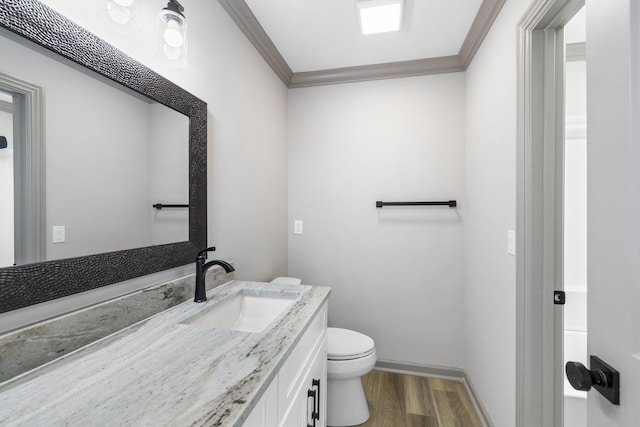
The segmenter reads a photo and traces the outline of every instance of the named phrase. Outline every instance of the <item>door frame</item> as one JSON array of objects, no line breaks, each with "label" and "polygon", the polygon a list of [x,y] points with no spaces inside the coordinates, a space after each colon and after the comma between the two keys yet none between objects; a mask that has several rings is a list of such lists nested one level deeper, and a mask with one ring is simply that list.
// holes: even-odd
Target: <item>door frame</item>
[{"label": "door frame", "polygon": [[563,188],[564,134],[564,44],[563,27],[584,5],[584,0],[535,0],[518,24],[518,107],[516,206],[517,257],[516,262],[516,423],[518,427],[563,426],[563,409],[562,308],[553,304],[553,290],[562,290],[563,264]]},{"label": "door frame", "polygon": [[31,83],[7,74],[0,73],[0,89],[14,94],[14,197],[15,263],[21,265],[44,261],[46,253],[46,229],[45,130],[45,110],[44,89]]}]

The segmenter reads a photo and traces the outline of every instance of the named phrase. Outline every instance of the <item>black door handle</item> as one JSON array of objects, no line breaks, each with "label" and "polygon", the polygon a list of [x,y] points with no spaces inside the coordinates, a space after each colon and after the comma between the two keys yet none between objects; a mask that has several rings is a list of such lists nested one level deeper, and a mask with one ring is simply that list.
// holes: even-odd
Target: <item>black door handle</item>
[{"label": "black door handle", "polygon": [[589,391],[593,385],[599,385],[607,388],[608,382],[606,374],[600,370],[590,370],[583,365],[582,363],[569,361],[566,365],[566,375],[572,387],[577,390],[584,391]]},{"label": "black door handle", "polygon": [[593,387],[598,391],[613,404],[619,405],[619,372],[607,364],[596,356],[590,356],[590,363],[591,369],[586,368],[582,363],[570,361],[566,363],[565,370],[568,381],[574,389],[582,391],[588,391]]}]

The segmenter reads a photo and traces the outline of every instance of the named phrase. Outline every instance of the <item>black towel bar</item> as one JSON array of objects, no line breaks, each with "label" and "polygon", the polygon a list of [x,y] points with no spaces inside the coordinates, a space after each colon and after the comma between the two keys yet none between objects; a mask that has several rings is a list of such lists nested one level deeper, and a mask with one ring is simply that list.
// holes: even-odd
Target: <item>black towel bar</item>
[{"label": "black towel bar", "polygon": [[429,202],[431,201],[419,202],[388,202],[376,201],[376,208],[381,208],[385,206],[447,206],[453,208],[457,206],[456,200],[451,200],[447,201],[437,201]]},{"label": "black towel bar", "polygon": [[189,205],[187,204],[166,204],[158,203],[153,205],[153,208],[160,210],[164,208],[189,208]]}]

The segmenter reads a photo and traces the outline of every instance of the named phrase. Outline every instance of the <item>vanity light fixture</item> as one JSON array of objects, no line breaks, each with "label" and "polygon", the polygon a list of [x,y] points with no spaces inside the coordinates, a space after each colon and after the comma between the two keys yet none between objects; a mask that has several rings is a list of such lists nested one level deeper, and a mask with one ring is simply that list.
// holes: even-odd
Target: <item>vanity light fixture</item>
[{"label": "vanity light fixture", "polygon": [[187,24],[184,12],[184,7],[176,0],[169,0],[166,7],[161,10],[159,16],[161,36],[160,37],[160,51],[165,60],[172,66],[181,68],[186,67],[187,39]]},{"label": "vanity light fixture", "polygon": [[387,32],[399,31],[401,27],[404,7],[404,0],[358,0],[357,5],[361,31],[364,35]]},{"label": "vanity light fixture", "polygon": [[140,15],[140,0],[106,0],[99,12],[100,19],[116,31],[122,33],[134,33],[139,31],[141,26],[139,17]]}]

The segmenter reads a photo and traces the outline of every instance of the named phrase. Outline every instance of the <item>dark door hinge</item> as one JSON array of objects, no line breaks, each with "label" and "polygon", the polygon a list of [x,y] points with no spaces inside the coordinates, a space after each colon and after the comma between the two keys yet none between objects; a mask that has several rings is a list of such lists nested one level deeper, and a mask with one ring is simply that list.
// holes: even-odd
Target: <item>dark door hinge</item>
[{"label": "dark door hinge", "polygon": [[554,304],[559,305],[564,305],[566,300],[566,295],[564,291],[554,291]]}]

